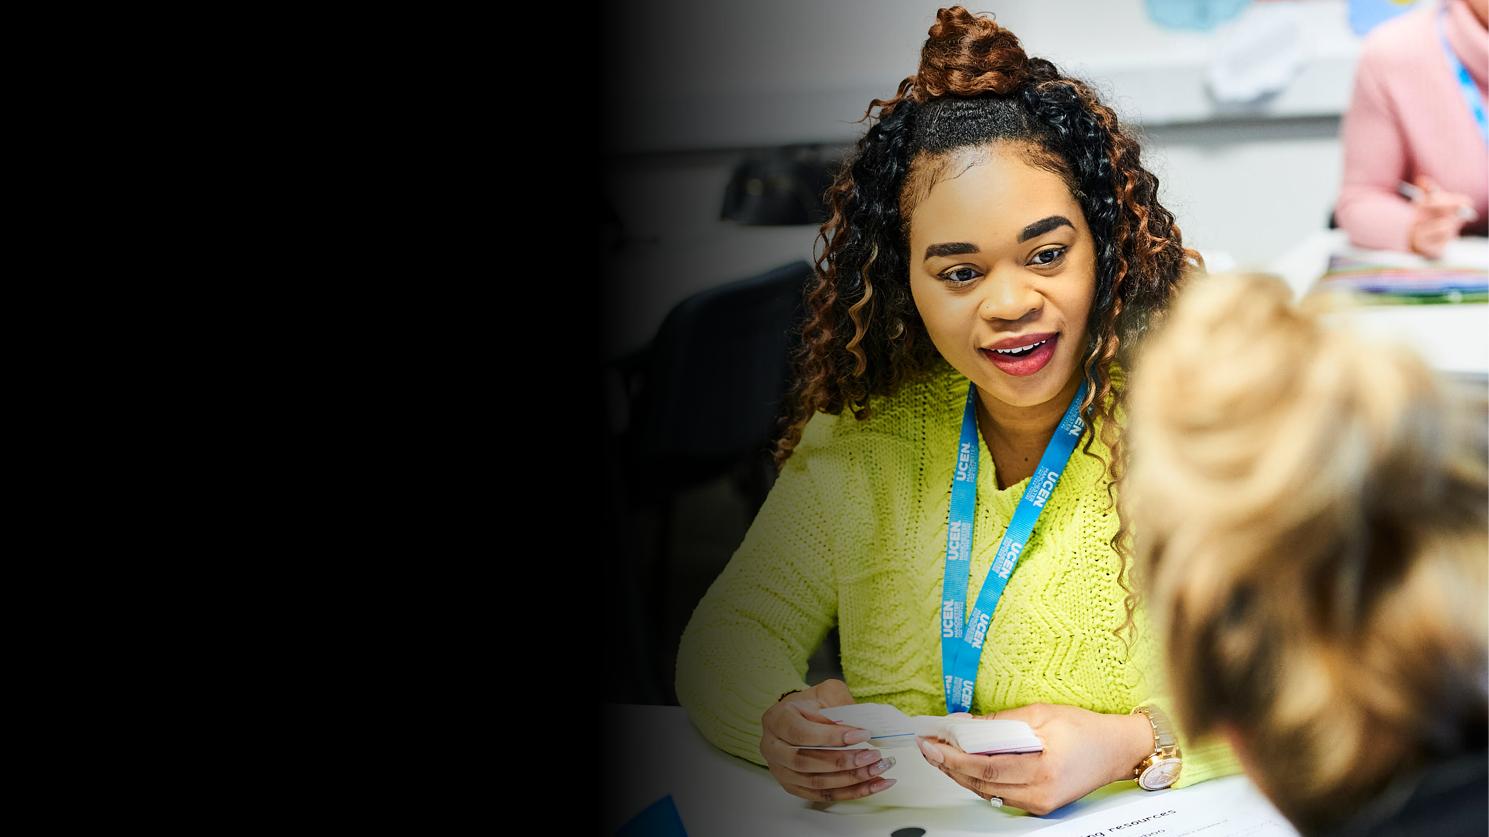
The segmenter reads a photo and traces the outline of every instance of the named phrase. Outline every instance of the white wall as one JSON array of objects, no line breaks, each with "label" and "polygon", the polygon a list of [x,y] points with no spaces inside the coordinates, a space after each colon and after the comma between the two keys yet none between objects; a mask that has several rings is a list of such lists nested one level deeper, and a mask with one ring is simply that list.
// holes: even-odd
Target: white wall
[{"label": "white wall", "polygon": [[1187,243],[1203,250],[1225,251],[1242,267],[1262,268],[1311,232],[1325,227],[1340,183],[1341,163],[1337,116],[1283,121],[1266,124],[1246,123],[1160,126],[1148,129],[1144,153],[1151,156],[1150,168],[1160,179],[1161,200],[1174,213]]},{"label": "white wall", "polygon": [[[715,226],[727,177],[740,149],[801,142],[850,143],[867,125],[858,122],[871,98],[891,96],[899,80],[912,72],[938,4],[900,0],[765,0],[727,4],[711,0],[649,0],[627,6],[606,36],[621,57],[605,78],[624,112],[607,115],[612,136],[607,189],[631,231],[673,239]],[[1209,251],[1226,251],[1242,266],[1261,266],[1326,222],[1339,182],[1338,116],[1347,102],[1357,41],[1349,31],[1344,0],[1302,0],[1287,5],[1298,14],[1307,61],[1287,89],[1250,106],[1220,105],[1205,92],[1204,71],[1232,29],[1206,33],[1173,32],[1151,23],[1140,0],[1084,2],[1009,0],[970,9],[990,12],[1019,36],[1027,50],[1093,82],[1124,119],[1143,126],[1145,157],[1161,181],[1163,201],[1175,211],[1188,243]]]}]

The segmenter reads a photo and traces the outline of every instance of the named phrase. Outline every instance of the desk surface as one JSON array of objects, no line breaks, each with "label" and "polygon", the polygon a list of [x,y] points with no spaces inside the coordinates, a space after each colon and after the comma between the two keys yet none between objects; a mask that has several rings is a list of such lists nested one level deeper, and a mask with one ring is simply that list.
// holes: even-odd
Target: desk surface
[{"label": "desk surface", "polygon": [[[1458,373],[1489,373],[1489,304],[1474,304],[1400,305],[1367,306],[1333,318],[1349,324],[1365,335],[1384,340],[1406,343],[1436,369]],[[1344,251],[1348,245],[1346,233],[1336,229],[1315,232],[1301,241],[1266,269],[1284,279],[1298,297],[1302,296],[1327,269],[1330,253]],[[1457,240],[1450,248],[1442,261],[1455,264],[1489,264],[1489,240],[1477,238]]]},{"label": "desk surface", "polygon": [[[889,807],[873,804],[872,798],[828,806],[814,805],[785,792],[764,768],[718,750],[702,738],[679,706],[606,705],[603,712],[606,726],[604,830],[609,835],[648,806],[670,793],[689,837],[761,835],[891,835],[897,828],[925,828],[925,837],[958,833],[1028,833],[1090,813],[1154,797],[1129,783],[1115,783],[1040,819],[1012,809],[996,809],[946,778],[911,751],[884,775],[907,781],[909,771],[923,771],[950,789],[933,807]],[[1254,786],[1243,776],[1231,776],[1159,794],[1201,796],[1218,800],[1257,796]]]}]

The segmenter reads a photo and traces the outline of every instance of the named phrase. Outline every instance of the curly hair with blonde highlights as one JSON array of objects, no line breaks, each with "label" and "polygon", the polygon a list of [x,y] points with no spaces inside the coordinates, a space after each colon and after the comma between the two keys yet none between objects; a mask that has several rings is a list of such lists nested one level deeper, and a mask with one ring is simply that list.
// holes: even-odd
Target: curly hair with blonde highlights
[{"label": "curly hair with blonde highlights", "polygon": [[[1191,265],[1203,268],[1198,254],[1184,247],[1172,214],[1158,202],[1158,179],[1143,167],[1138,142],[1086,83],[1062,74],[1049,60],[1028,57],[1015,36],[992,20],[955,6],[939,10],[923,47],[919,71],[902,81],[892,99],[873,99],[861,120],[876,118],[841,166],[827,195],[832,212],[817,236],[823,246],[805,297],[806,315],[793,361],[793,385],[773,456],[778,469],[790,458],[808,421],[819,411],[868,418],[873,398],[891,396],[905,381],[928,371],[940,358],[911,297],[908,248],[910,216],[940,175],[953,151],[1006,142],[1021,149],[1030,163],[1061,176],[1081,207],[1096,246],[1096,285],[1082,362],[1088,392],[1080,410],[1089,427],[1100,416],[1101,438],[1110,450],[1108,493],[1113,502],[1124,471],[1124,451],[1117,416],[1124,406],[1123,370],[1138,340],[1167,306]],[[1111,544],[1123,562],[1117,580],[1127,594],[1127,620],[1117,631],[1134,630],[1135,594],[1127,579],[1130,534],[1124,520]],[[1090,448],[1095,435],[1088,434],[1083,453],[1099,458]]]}]

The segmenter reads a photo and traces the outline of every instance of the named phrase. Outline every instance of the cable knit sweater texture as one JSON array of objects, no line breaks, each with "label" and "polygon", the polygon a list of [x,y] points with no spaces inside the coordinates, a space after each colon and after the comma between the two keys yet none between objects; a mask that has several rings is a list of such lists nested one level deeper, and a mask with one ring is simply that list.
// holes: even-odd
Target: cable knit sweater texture
[{"label": "cable knit sweater texture", "polygon": [[[737,551],[696,608],[681,639],[676,680],[678,698],[705,739],[727,752],[763,765],[759,747],[762,715],[786,690],[803,688],[809,658],[837,624],[844,678],[856,702],[889,702],[908,714],[945,715],[940,640],[940,610],[952,472],[969,380],[941,360],[936,367],[887,398],[874,399],[868,420],[818,413],[811,420]],[[1161,692],[1159,652],[1139,608],[1138,637],[1131,650],[1112,631],[1125,621],[1124,593],[1117,580],[1121,559],[1109,545],[1119,520],[1108,499],[1106,467],[1083,452],[1083,438],[1047,504],[995,611],[980,661],[972,712],[982,714],[1034,703],[1068,704],[1104,713],[1124,713],[1145,702],[1169,708]],[[1029,479],[999,491],[992,458],[980,433],[977,501],[968,606],[976,601],[989,564]],[[1216,739],[1193,741],[1179,732],[1185,763],[1177,787],[1240,770],[1229,748]],[[1090,449],[1104,458],[1110,453],[1098,439]]]}]

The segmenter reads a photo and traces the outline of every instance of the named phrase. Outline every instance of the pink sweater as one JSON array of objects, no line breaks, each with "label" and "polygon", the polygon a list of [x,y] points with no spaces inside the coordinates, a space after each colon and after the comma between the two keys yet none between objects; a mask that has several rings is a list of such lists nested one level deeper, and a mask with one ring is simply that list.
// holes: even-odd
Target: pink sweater
[{"label": "pink sweater", "polygon": [[[1356,246],[1409,251],[1408,232],[1414,214],[1411,202],[1397,193],[1398,182],[1426,175],[1448,191],[1469,195],[1480,218],[1463,229],[1464,234],[1484,234],[1489,217],[1489,151],[1441,46],[1437,23],[1441,0],[1422,0],[1421,7],[1379,26],[1366,37],[1357,68],[1352,100],[1343,122],[1344,174],[1335,218]],[[1484,97],[1489,76],[1489,32],[1462,0],[1445,0],[1450,3],[1446,24],[1447,38]]]}]

